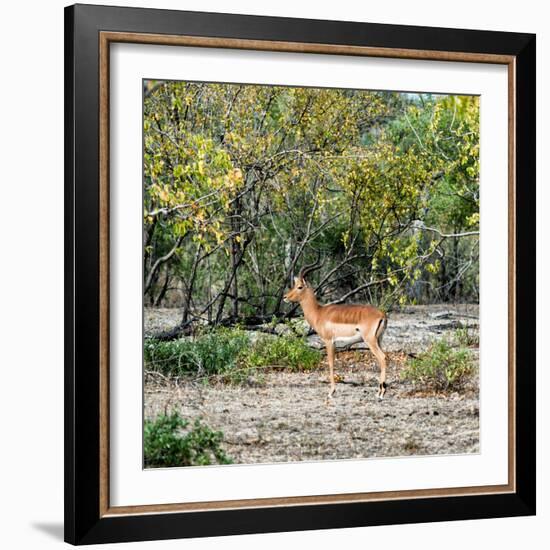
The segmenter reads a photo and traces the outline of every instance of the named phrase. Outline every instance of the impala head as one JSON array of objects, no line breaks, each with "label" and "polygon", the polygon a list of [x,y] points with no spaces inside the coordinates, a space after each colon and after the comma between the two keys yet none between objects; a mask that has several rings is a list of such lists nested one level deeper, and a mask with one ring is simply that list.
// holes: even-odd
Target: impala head
[{"label": "impala head", "polygon": [[300,302],[309,295],[313,294],[313,290],[308,284],[305,277],[309,273],[314,270],[319,268],[321,265],[318,257],[317,261],[312,264],[302,267],[298,276],[294,278],[294,283],[293,288],[286,293],[284,297],[284,302]]},{"label": "impala head", "polygon": [[285,294],[284,299],[285,302],[299,302],[303,300],[305,296],[308,292],[312,292],[311,288],[307,284],[307,282],[301,277],[299,276],[294,278],[294,287]]}]

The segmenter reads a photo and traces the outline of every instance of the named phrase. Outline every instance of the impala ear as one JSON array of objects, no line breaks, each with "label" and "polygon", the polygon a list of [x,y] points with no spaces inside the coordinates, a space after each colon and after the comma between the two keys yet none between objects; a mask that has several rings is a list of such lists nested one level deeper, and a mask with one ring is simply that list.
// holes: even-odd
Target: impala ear
[{"label": "impala ear", "polygon": [[294,285],[296,286],[300,284],[301,282],[300,278],[298,277],[294,277]]}]

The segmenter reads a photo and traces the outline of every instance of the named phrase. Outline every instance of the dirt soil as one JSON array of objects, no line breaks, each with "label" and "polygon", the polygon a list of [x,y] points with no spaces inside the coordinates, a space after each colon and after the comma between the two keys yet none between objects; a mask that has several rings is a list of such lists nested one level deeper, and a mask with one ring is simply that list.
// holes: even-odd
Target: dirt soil
[{"label": "dirt soil", "polygon": [[[302,373],[271,371],[238,386],[219,383],[204,384],[184,379],[170,380],[159,375],[147,374],[145,381],[145,418],[150,419],[176,408],[184,418],[192,420],[199,417],[212,428],[224,432],[224,449],[235,463],[263,463],[316,460],[421,455],[479,453],[479,398],[477,376],[461,393],[447,394],[421,393],[410,384],[400,380],[400,374],[409,354],[421,352],[435,339],[447,336],[459,326],[467,325],[477,330],[477,308],[473,306],[416,306],[391,315],[384,341],[389,361],[387,376],[389,386],[386,399],[379,401],[376,396],[378,370],[370,352],[363,349],[337,352],[336,369],[339,380],[334,398],[329,403],[326,398],[328,388],[326,363],[313,371]],[[146,311],[146,333],[169,327],[177,317],[177,310],[156,310]],[[311,345],[316,345],[315,337],[311,337]]]}]

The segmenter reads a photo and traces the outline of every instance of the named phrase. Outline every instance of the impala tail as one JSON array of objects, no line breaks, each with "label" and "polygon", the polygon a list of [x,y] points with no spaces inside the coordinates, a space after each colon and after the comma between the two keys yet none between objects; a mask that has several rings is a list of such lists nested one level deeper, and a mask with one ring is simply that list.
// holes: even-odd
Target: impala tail
[{"label": "impala tail", "polygon": [[379,345],[381,345],[383,337],[384,334],[387,327],[387,317],[385,314],[384,316],[380,321],[377,328],[376,333],[376,335]]}]

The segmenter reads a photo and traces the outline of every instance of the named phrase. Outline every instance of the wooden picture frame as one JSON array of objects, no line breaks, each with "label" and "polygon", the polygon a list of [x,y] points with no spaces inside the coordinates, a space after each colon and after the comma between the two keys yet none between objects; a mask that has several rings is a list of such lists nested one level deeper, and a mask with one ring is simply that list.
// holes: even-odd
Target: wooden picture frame
[{"label": "wooden picture frame", "polygon": [[[535,55],[535,36],[528,34],[418,27],[82,5],[65,9],[65,445],[65,540],[73,544],[82,544],[376,525],[529,515],[535,514]],[[109,61],[109,47],[115,42],[326,54],[502,64],[508,66],[508,123],[509,289],[508,483],[503,485],[315,496],[119,507],[109,505]]]}]

